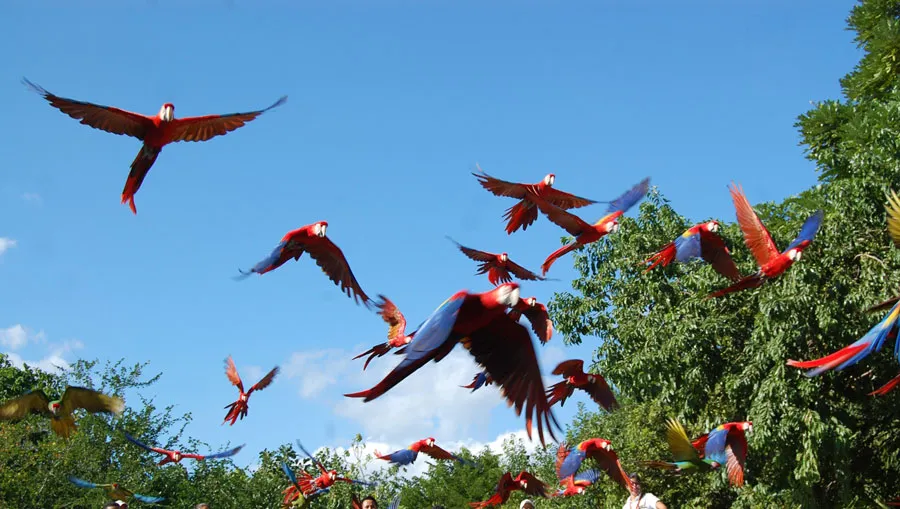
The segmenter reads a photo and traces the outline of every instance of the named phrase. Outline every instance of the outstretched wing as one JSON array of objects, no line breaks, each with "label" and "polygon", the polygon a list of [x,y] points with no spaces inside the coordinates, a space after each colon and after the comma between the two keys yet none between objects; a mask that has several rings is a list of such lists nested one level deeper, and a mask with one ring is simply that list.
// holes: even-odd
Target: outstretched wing
[{"label": "outstretched wing", "polygon": [[355,509],[362,509],[361,503],[355,494],[351,494],[351,500],[352,508]]},{"label": "outstretched wing", "polygon": [[51,402],[43,390],[35,390],[26,394],[10,400],[0,405],[0,420],[17,420],[21,419],[29,413],[45,415],[51,415],[48,407]]},{"label": "outstretched wing", "polygon": [[340,286],[341,290],[358,303],[360,299],[366,307],[370,306],[370,298],[362,289],[358,281],[355,277],[343,252],[328,238],[314,237],[304,244],[305,251],[315,260],[318,265],[333,283]]},{"label": "outstretched wing", "polygon": [[78,487],[90,489],[95,488],[108,488],[113,486],[110,484],[97,484],[87,481],[83,480],[72,475],[68,475],[67,477],[70,482]]},{"label": "outstretched wing", "polygon": [[193,458],[199,460],[220,459],[230,457],[235,455],[246,445],[244,444],[228,450],[217,453],[206,455],[185,454],[182,456]]},{"label": "outstretched wing", "polygon": [[547,484],[545,483],[529,472],[524,470],[519,473],[518,479],[526,481],[526,486],[523,490],[526,494],[534,496],[539,496],[544,498],[548,498],[547,491]]},{"label": "outstretched wing", "polygon": [[551,374],[556,375],[560,375],[566,378],[582,373],[583,373],[583,361],[579,359],[572,359],[570,360],[564,361],[558,364]]},{"label": "outstretched wing", "polygon": [[441,460],[457,460],[462,462],[462,459],[449,452],[438,446],[432,446],[424,445],[420,448],[420,452],[425,454],[433,458]]},{"label": "outstretched wing", "polygon": [[692,446],[682,425],[676,420],[671,418],[667,420],[667,441],[674,458],[676,462],[689,462],[700,461],[697,451]]},{"label": "outstretched wing", "polygon": [[624,213],[645,197],[649,189],[650,178],[647,177],[617,198],[610,202],[606,212],[609,214],[620,211]]},{"label": "outstretched wing", "polygon": [[375,304],[378,309],[378,313],[389,326],[387,337],[391,339],[398,335],[404,334],[406,326],[406,320],[403,314],[395,304],[384,295],[379,294],[378,296],[381,302]]},{"label": "outstretched wing", "polygon": [[76,409],[80,408],[92,413],[101,413],[120,414],[124,408],[124,402],[122,398],[118,397],[112,397],[90,389],[74,386],[68,386],[61,399],[61,412],[65,415],[69,415]]},{"label": "outstretched wing", "polygon": [[558,478],[561,480],[564,478],[560,475],[560,469],[565,461],[569,454],[569,449],[567,443],[564,441],[559,444],[557,451],[555,466],[555,471]]},{"label": "outstretched wing", "polygon": [[521,280],[528,280],[532,281],[539,280],[545,280],[545,278],[525,268],[509,259],[508,258],[506,263],[508,270]]},{"label": "outstretched wing", "polygon": [[244,392],[242,381],[239,375],[233,360],[230,355],[226,360],[226,375],[230,382],[238,388],[240,392]]},{"label": "outstretched wing", "polygon": [[900,247],[900,197],[898,197],[897,193],[891,190],[889,195],[887,196],[888,202],[886,206],[887,218],[887,228],[890,237],[896,247]]},{"label": "outstretched wing", "polygon": [[137,493],[133,493],[132,496],[137,499],[145,503],[152,504],[158,503],[164,501],[166,497],[158,497],[145,495]]},{"label": "outstretched wing", "polygon": [[612,390],[603,376],[598,374],[591,374],[594,378],[594,382],[581,388],[592,398],[592,399],[606,410],[611,411],[619,407],[619,405]]},{"label": "outstretched wing", "polygon": [[594,449],[590,455],[609,476],[613,480],[626,489],[630,489],[632,483],[622,467],[620,461],[616,452],[612,450],[608,451],[604,449]]},{"label": "outstretched wing", "polygon": [[496,260],[496,254],[486,252],[467,247],[462,245],[450,237],[446,237],[452,241],[463,254],[473,260],[483,262],[490,262]]},{"label": "outstretched wing", "polygon": [[551,320],[546,307],[542,304],[537,304],[534,306],[529,306],[523,313],[531,324],[533,330],[543,345],[551,339],[553,332],[553,324]]},{"label": "outstretched wing", "polygon": [[701,228],[699,232],[700,240],[700,249],[703,260],[710,264],[716,272],[732,281],[737,281],[741,279],[741,275],[726,245],[721,237],[715,233]]},{"label": "outstretched wing", "polygon": [[294,473],[291,469],[286,463],[282,461],[281,466],[283,471],[293,485],[297,487],[301,492],[302,497],[302,490],[299,485],[298,481]]},{"label": "outstretched wing", "polygon": [[269,386],[272,382],[279,371],[279,367],[276,367],[269,371],[266,375],[250,388],[248,394],[254,391],[258,390],[262,390]]},{"label": "outstretched wing", "polygon": [[800,245],[800,244],[812,242],[819,228],[824,217],[824,211],[820,209],[811,215],[804,223],[799,234],[789,246],[784,250],[786,252]]},{"label": "outstretched wing", "polygon": [[483,187],[494,195],[499,196],[515,198],[523,198],[531,185],[527,184],[515,183],[495,178],[489,175],[481,169],[476,162],[476,167],[480,173],[472,173]]},{"label": "outstretched wing", "polygon": [[217,136],[226,134],[243,126],[263,113],[281,105],[287,101],[287,96],[284,96],[268,107],[257,111],[219,115],[211,115],[181,118],[172,121],[171,134],[171,141],[175,142],[180,141],[196,142],[205,141]]},{"label": "outstretched wing", "polygon": [[124,435],[127,440],[140,447],[148,451],[157,453],[161,454],[165,454],[170,451],[160,448],[155,447],[151,447],[138,440],[131,435],[127,432],[124,432]]},{"label": "outstretched wing", "polygon": [[744,470],[746,462],[747,450],[747,446],[746,437],[742,430],[729,434],[728,441],[728,446],[726,455],[727,459],[726,465],[729,478],[734,486],[741,487],[744,482]]},{"label": "outstretched wing", "polygon": [[309,453],[298,439],[297,442],[298,446],[305,455],[313,461],[323,474],[327,474],[327,470],[321,462],[317,459],[310,453]]},{"label": "outstretched wing", "polygon": [[540,193],[543,198],[550,203],[566,210],[576,208],[580,208],[591,204],[598,203],[597,201],[577,196],[557,189],[552,187],[544,187]]},{"label": "outstretched wing", "polygon": [[542,198],[536,193],[529,191],[528,199],[537,205],[540,211],[543,212],[550,221],[567,231],[570,235],[577,236],[592,229],[592,226],[577,216],[568,212],[565,210],[550,203]]},{"label": "outstretched wing", "polygon": [[752,208],[747,199],[741,187],[732,183],[729,188],[736,211],[737,219],[743,233],[745,242],[760,267],[764,265],[772,258],[778,256],[779,252],[770,234]]}]

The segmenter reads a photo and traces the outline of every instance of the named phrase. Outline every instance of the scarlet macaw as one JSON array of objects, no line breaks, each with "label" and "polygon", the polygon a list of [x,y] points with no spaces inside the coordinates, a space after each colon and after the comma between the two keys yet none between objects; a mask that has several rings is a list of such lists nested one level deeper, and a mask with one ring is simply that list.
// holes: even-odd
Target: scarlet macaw
[{"label": "scarlet macaw", "polygon": [[379,295],[381,302],[377,303],[378,313],[389,326],[387,342],[378,344],[353,358],[354,360],[364,356],[369,355],[364,365],[364,371],[370,362],[376,357],[380,357],[386,354],[392,348],[398,348],[407,345],[415,335],[415,331],[409,334],[405,332],[407,323],[403,314],[395,304],[383,295]]},{"label": "scarlet macaw", "polygon": [[670,418],[667,422],[667,441],[675,462],[655,461],[646,461],[641,464],[651,467],[671,470],[677,473],[692,473],[717,469],[722,465],[714,458],[705,457],[701,459],[697,451],[690,442],[684,429],[678,421]]},{"label": "scarlet macaw", "polygon": [[797,237],[783,252],[779,252],[770,234],[752,208],[740,187],[733,184],[729,188],[737,214],[737,219],[743,233],[745,242],[756,260],[760,268],[757,273],[741,278],[731,286],[709,294],[710,298],[719,297],[742,290],[759,287],[764,283],[781,275],[795,262],[800,260],[803,251],[813,240],[822,222],[825,213],[819,209],[805,221]]},{"label": "scarlet macaw", "polygon": [[80,408],[92,413],[102,413],[120,415],[124,408],[124,402],[122,398],[114,396],[108,396],[90,389],[74,386],[68,386],[60,399],[51,401],[44,391],[39,389],[5,402],[0,407],[0,420],[17,421],[23,418],[30,413],[38,414],[50,418],[51,429],[58,435],[67,439],[78,429],[72,414],[75,410]]},{"label": "scarlet macaw", "polygon": [[415,338],[407,345],[404,360],[380,382],[369,390],[344,395],[348,397],[363,398],[367,402],[377,398],[429,361],[440,362],[458,343],[462,343],[501,388],[510,406],[514,405],[518,416],[526,408],[526,430],[530,439],[533,412],[537,416],[539,439],[544,443],[543,432],[544,422],[553,438],[551,422],[559,426],[548,404],[534,346],[527,330],[508,316],[505,309],[515,306],[519,299],[519,286],[515,283],[505,283],[488,292],[480,293],[458,292],[442,303],[418,330]]},{"label": "scarlet macaw", "polygon": [[552,497],[565,497],[583,494],[587,488],[597,482],[601,474],[598,470],[592,469],[567,478],[559,484],[564,485],[564,488],[555,493]]},{"label": "scarlet macaw", "polygon": [[695,225],[688,229],[680,236],[665,246],[645,261],[645,263],[651,263],[644,272],[648,272],[658,265],[665,267],[674,260],[685,263],[695,258],[702,259],[711,265],[715,271],[732,281],[740,280],[741,276],[732,258],[729,250],[722,239],[717,233],[720,224],[716,221],[710,221]]},{"label": "scarlet macaw", "polygon": [[547,309],[543,304],[539,303],[535,297],[530,297],[527,299],[521,299],[509,312],[510,317],[516,321],[524,314],[529,321],[536,335],[543,345],[551,339],[553,332],[553,325],[548,313]]},{"label": "scarlet macaw", "polygon": [[731,422],[720,425],[707,434],[702,435],[692,442],[692,446],[701,453],[701,457],[715,459],[718,463],[726,465],[729,479],[734,486],[741,487],[744,483],[744,471],[747,453],[746,432],[752,432],[752,422],[748,421],[741,422]]},{"label": "scarlet macaw", "polygon": [[439,460],[455,460],[461,463],[468,463],[467,461],[439,447],[434,445],[435,439],[431,437],[415,442],[408,447],[394,452],[387,455],[381,455],[378,451],[374,451],[375,455],[378,459],[384,460],[399,465],[407,465],[415,462],[419,453],[420,452]]},{"label": "scarlet macaw", "polygon": [[180,451],[174,451],[156,447],[151,447],[143,443],[132,436],[125,431],[124,435],[126,439],[138,446],[148,451],[164,455],[165,457],[156,465],[161,466],[170,463],[178,463],[183,459],[192,459],[200,461],[208,459],[219,459],[233,456],[239,452],[245,445],[242,445],[229,450],[218,453],[207,455],[203,455],[187,453],[183,453]]},{"label": "scarlet macaw", "polygon": [[255,391],[264,389],[270,385],[279,371],[277,366],[270,371],[259,381],[255,384],[245,393],[242,382],[232,358],[229,356],[226,360],[226,375],[231,383],[239,389],[239,399],[225,407],[228,411],[222,424],[231,420],[230,425],[234,424],[238,418],[242,419],[248,414],[248,401],[251,394]]},{"label": "scarlet macaw", "polygon": [[302,444],[298,439],[297,443],[302,452],[316,464],[322,474],[315,478],[303,470],[297,484],[300,488],[302,493],[308,497],[316,495],[327,490],[337,482],[344,482],[350,484],[372,486],[375,484],[346,478],[338,475],[336,470],[327,470],[322,463],[306,450]]},{"label": "scarlet macaw", "polygon": [[489,280],[492,285],[496,285],[513,281],[510,273],[521,280],[544,280],[544,278],[528,270],[509,259],[508,254],[504,252],[499,254],[490,253],[473,249],[462,245],[449,237],[447,238],[455,243],[462,253],[472,260],[480,262],[476,275],[487,274]]},{"label": "scarlet macaw", "polygon": [[618,231],[619,227],[618,218],[642,199],[648,192],[650,179],[648,177],[611,202],[607,210],[607,214],[593,225],[534,194],[528,196],[548,218],[552,222],[559,226],[575,237],[574,241],[550,254],[542,265],[542,276],[546,274],[553,263],[562,256],[576,249],[580,246],[596,242],[608,234]]},{"label": "scarlet macaw", "polygon": [[121,487],[118,483],[102,484],[97,484],[83,480],[69,474],[68,480],[77,486],[88,489],[99,488],[103,488],[109,498],[114,500],[121,499],[127,499],[133,497],[145,503],[157,503],[166,499],[163,497],[156,497],[139,494]]},{"label": "scarlet macaw", "polygon": [[560,481],[564,481],[576,473],[586,458],[593,458],[605,472],[616,482],[625,489],[630,489],[632,484],[630,479],[623,469],[617,455],[609,441],[601,438],[594,438],[580,442],[576,447],[568,448],[566,443],[561,443],[557,452],[557,475]]},{"label": "scarlet macaw", "polygon": [[523,469],[514,480],[509,472],[504,473],[499,480],[494,494],[487,501],[469,503],[470,507],[479,508],[502,505],[507,501],[512,491],[521,490],[531,496],[537,496],[545,498],[549,498],[547,491],[547,484],[537,478],[532,474]]},{"label": "scarlet macaw", "polygon": [[566,379],[551,386],[547,391],[551,406],[559,402],[562,407],[566,399],[571,396],[576,388],[584,391],[597,403],[607,411],[611,411],[619,407],[614,395],[604,377],[598,374],[588,374],[583,371],[583,360],[572,359],[559,363],[551,374],[561,375]]},{"label": "scarlet macaw", "polygon": [[548,202],[565,210],[582,207],[598,202],[557,190],[552,187],[555,181],[555,174],[547,174],[542,181],[536,184],[526,184],[507,182],[490,176],[478,167],[480,174],[472,173],[483,187],[495,195],[519,199],[520,201],[505,212],[504,219],[508,221],[506,230],[509,235],[521,227],[524,232],[537,219],[538,213],[530,197],[533,193],[542,197]]},{"label": "scarlet macaw", "polygon": [[130,209],[136,214],[134,196],[164,146],[170,143],[181,141],[195,142],[204,141],[240,128],[263,113],[285,103],[288,96],[283,96],[270,106],[264,109],[249,112],[220,115],[210,115],[177,119],[174,116],[174,105],[170,103],[163,104],[157,115],[151,116],[135,113],[112,107],[57,96],[23,77],[23,83],[44,98],[54,107],[85,125],[117,135],[127,135],[143,141],[143,146],[133,162],[122,195],[122,203],[128,202]]},{"label": "scarlet macaw", "polygon": [[460,387],[472,389],[472,392],[480,388],[485,385],[489,385],[493,384],[493,380],[490,374],[486,371],[482,371],[475,375],[472,383],[468,385]]},{"label": "scarlet macaw", "polygon": [[282,502],[282,507],[294,507],[299,508],[306,507],[312,498],[328,491],[328,488],[316,491],[309,495],[305,495],[294,473],[286,463],[282,461],[281,465],[282,469],[292,484],[282,491],[284,498]]}]

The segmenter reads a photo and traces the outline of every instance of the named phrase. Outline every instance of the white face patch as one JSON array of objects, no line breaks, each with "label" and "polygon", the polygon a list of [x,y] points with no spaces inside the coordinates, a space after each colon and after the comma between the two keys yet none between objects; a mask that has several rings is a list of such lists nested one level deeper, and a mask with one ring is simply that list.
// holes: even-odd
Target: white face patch
[{"label": "white face patch", "polygon": [[159,115],[160,119],[166,122],[171,122],[174,118],[174,110],[171,106],[165,105],[161,108]]},{"label": "white face patch", "polygon": [[796,262],[800,260],[802,256],[802,251],[801,251],[797,249],[792,249],[788,254],[788,258],[793,261]]},{"label": "white face patch", "polygon": [[544,178],[544,182],[546,186],[552,187],[555,181],[555,177],[553,174],[549,174]]},{"label": "white face patch", "polygon": [[326,234],[327,225],[319,223],[314,226],[314,232],[318,237],[323,238],[327,235]]},{"label": "white face patch", "polygon": [[712,232],[714,233],[718,231],[719,227],[718,223],[713,221],[712,221],[708,223],[707,227],[708,231]]}]

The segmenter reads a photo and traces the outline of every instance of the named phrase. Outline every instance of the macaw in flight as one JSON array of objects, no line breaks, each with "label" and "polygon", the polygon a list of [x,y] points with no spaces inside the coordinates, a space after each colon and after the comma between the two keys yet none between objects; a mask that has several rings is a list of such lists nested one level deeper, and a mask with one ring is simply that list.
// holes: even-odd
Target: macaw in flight
[{"label": "macaw in flight", "polygon": [[693,259],[702,259],[711,265],[716,272],[734,282],[740,280],[741,276],[724,241],[717,233],[720,224],[716,221],[712,220],[707,222],[694,225],[673,241],[667,244],[643,263],[650,263],[644,273],[648,272],[658,265],[664,267],[673,261],[686,263]]},{"label": "macaw in flight", "polygon": [[298,440],[297,443],[302,452],[313,461],[322,474],[315,478],[311,475],[304,471],[300,472],[299,482],[297,484],[300,488],[302,493],[308,497],[316,495],[329,489],[333,486],[335,482],[344,482],[350,484],[369,486],[374,486],[374,484],[338,476],[336,470],[327,470],[322,463],[306,450],[304,446]]},{"label": "macaw in flight", "polygon": [[593,438],[581,442],[570,449],[565,442],[561,443],[557,451],[556,470],[557,476],[560,481],[564,481],[576,474],[585,459],[590,458],[596,461],[603,470],[608,474],[611,479],[626,489],[630,490],[632,482],[622,467],[617,454],[609,441],[601,438]]},{"label": "macaw in flight", "polygon": [[580,389],[584,391],[597,403],[607,411],[612,411],[619,406],[612,391],[603,376],[598,374],[588,374],[583,371],[583,360],[572,359],[559,363],[553,371],[553,375],[562,375],[564,380],[555,384],[548,389],[547,393],[550,398],[549,404],[552,406],[558,402],[562,407],[567,398],[573,394],[575,389]]},{"label": "macaw in flight", "polygon": [[374,451],[376,458],[398,465],[408,465],[416,461],[417,457],[420,452],[439,460],[455,460],[463,464],[470,463],[464,459],[457,456],[435,445],[435,438],[429,437],[413,443],[408,447],[386,455],[381,455],[378,451]]},{"label": "macaw in flight", "polygon": [[328,488],[316,491],[307,496],[303,493],[302,488],[291,468],[283,461],[281,465],[283,471],[292,484],[282,491],[283,496],[282,507],[287,507],[302,508],[308,506],[311,499],[329,490]]},{"label": "macaw in flight", "polygon": [[579,495],[583,494],[587,488],[596,483],[601,474],[599,470],[594,469],[585,471],[569,477],[559,483],[565,487],[555,493],[552,497],[565,497]]},{"label": "macaw in flight", "polygon": [[116,500],[120,499],[124,500],[132,497],[143,502],[152,504],[162,502],[166,498],[149,496],[136,493],[121,487],[118,483],[102,484],[97,484],[69,475],[67,480],[79,487],[89,489],[98,488],[102,488],[110,499]]},{"label": "macaw in flight", "polygon": [[117,135],[127,135],[143,141],[143,145],[133,162],[122,195],[122,203],[128,203],[132,212],[136,214],[134,197],[165,144],[182,141],[193,142],[206,141],[216,136],[224,135],[243,126],[265,112],[284,104],[288,96],[283,96],[267,108],[250,112],[180,118],[174,118],[174,105],[170,103],[163,104],[158,114],[152,116],[135,113],[117,108],[57,96],[23,77],[23,83],[44,98],[54,107],[82,124]]},{"label": "macaw in flight", "polygon": [[536,195],[540,196],[548,202],[564,210],[583,207],[598,202],[554,189],[555,174],[547,174],[542,181],[536,184],[529,184],[515,183],[497,179],[487,174],[477,165],[480,174],[472,173],[483,187],[496,196],[509,197],[520,200],[517,204],[511,207],[505,212],[504,218],[507,222],[506,230],[509,235],[521,228],[524,232],[539,216],[534,203],[529,196]]},{"label": "macaw in flight", "polygon": [[529,472],[522,470],[515,479],[510,472],[504,473],[499,480],[494,493],[489,499],[481,502],[475,502],[469,503],[470,507],[477,508],[481,508],[493,506],[502,506],[509,498],[512,491],[521,490],[531,496],[535,496],[545,498],[549,498],[547,491],[548,485]]},{"label": "macaw in flight", "polygon": [[707,457],[715,460],[721,464],[725,464],[730,482],[734,487],[741,487],[744,483],[744,474],[747,452],[747,446],[746,433],[752,432],[753,426],[751,421],[725,423],[717,427],[712,431],[699,437],[692,442],[692,446],[699,452],[701,458]]},{"label": "macaw in flight", "polygon": [[[353,509],[363,509],[362,504],[356,496],[357,495],[351,495],[351,500]],[[400,501],[401,501],[401,497],[398,495],[391,503],[386,509],[398,509]]]},{"label": "macaw in flight", "polygon": [[244,392],[244,388],[242,382],[232,358],[229,356],[226,360],[226,376],[232,384],[238,388],[239,392],[239,399],[225,407],[228,411],[222,424],[229,421],[232,427],[238,418],[242,419],[248,414],[248,401],[251,394],[255,391],[262,390],[269,386],[279,371],[279,367],[276,366],[246,392]]},{"label": "macaw in flight", "polygon": [[538,195],[532,194],[529,197],[547,217],[550,221],[559,226],[575,237],[574,241],[564,246],[550,254],[542,265],[542,275],[546,275],[552,265],[556,260],[581,246],[598,241],[608,234],[617,232],[619,228],[618,218],[641,200],[648,192],[650,179],[648,177],[611,202],[608,207],[606,215],[594,224],[589,224],[580,218],[545,200]]},{"label": "macaw in flight", "polygon": [[642,462],[643,465],[655,468],[670,470],[678,474],[708,471],[717,469],[722,465],[715,458],[705,457],[701,459],[698,452],[689,440],[684,429],[677,420],[669,418],[667,422],[667,441],[675,462],[655,461],[648,461]]},{"label": "macaw in flight", "polygon": [[719,297],[742,290],[759,287],[764,283],[781,275],[800,259],[803,251],[809,246],[819,229],[824,216],[824,211],[818,210],[805,221],[797,237],[783,252],[779,252],[770,234],[750,205],[741,187],[733,184],[729,187],[737,215],[737,219],[743,233],[745,242],[759,265],[759,271],[736,281],[733,285],[710,294],[708,298]]},{"label": "macaw in flight", "polygon": [[83,409],[90,413],[121,414],[124,408],[124,402],[122,398],[114,396],[108,396],[94,390],[76,386],[68,386],[60,399],[51,400],[43,390],[38,389],[0,404],[0,420],[17,421],[32,413],[50,418],[51,429],[58,435],[67,440],[78,429],[72,414],[76,409]]},{"label": "macaw in flight", "polygon": [[335,285],[340,285],[342,291],[359,303],[360,299],[366,307],[370,307],[370,299],[360,286],[352,271],[346,258],[343,253],[326,235],[328,221],[320,221],[288,232],[275,247],[268,257],[258,263],[248,271],[238,270],[242,274],[235,279],[243,279],[254,273],[261,275],[278,268],[290,259],[298,260],[305,251],[316,263]]},{"label": "macaw in flight", "polygon": [[344,396],[363,399],[367,402],[377,398],[431,360],[439,362],[460,342],[501,388],[509,406],[515,405],[516,414],[520,416],[524,406],[526,413],[526,431],[531,439],[532,418],[536,413],[540,442],[544,443],[543,429],[545,424],[553,438],[552,424],[560,427],[549,407],[534,346],[527,329],[509,317],[506,310],[518,303],[520,290],[518,283],[505,283],[488,292],[480,293],[458,292],[442,303],[420,327],[414,339],[407,345],[404,360],[380,382],[371,389]]},{"label": "macaw in flight", "polygon": [[148,451],[160,454],[166,457],[158,462],[157,466],[162,466],[169,463],[178,463],[183,459],[193,459],[199,461],[210,459],[220,459],[230,457],[235,455],[243,448],[245,444],[222,452],[207,455],[203,455],[188,453],[183,453],[180,451],[174,451],[156,447],[151,447],[138,440],[128,433],[124,433],[125,438],[134,444]]},{"label": "macaw in flight", "polygon": [[537,301],[536,297],[530,297],[526,299],[520,299],[518,303],[509,311],[509,315],[513,320],[518,321],[523,314],[529,321],[536,335],[542,344],[546,344],[551,338],[553,333],[553,325],[546,307]]},{"label": "macaw in flight", "polygon": [[472,393],[483,386],[493,384],[493,380],[490,374],[486,371],[482,371],[475,375],[471,384],[461,387],[465,388],[472,389]]},{"label": "macaw in flight", "polygon": [[407,323],[404,315],[394,303],[383,295],[377,295],[382,300],[376,306],[378,313],[388,325],[389,329],[387,335],[388,341],[384,343],[380,343],[353,358],[354,360],[369,354],[369,356],[364,364],[363,371],[374,358],[383,356],[393,348],[400,348],[406,346],[412,339],[416,332],[414,331],[409,334],[405,334]]},{"label": "macaw in flight", "polygon": [[511,274],[521,280],[526,280],[533,281],[546,279],[512,261],[506,252],[498,254],[482,251],[467,247],[462,245],[450,237],[446,237],[454,243],[463,254],[474,261],[480,262],[477,270],[476,275],[487,274],[489,282],[495,286],[513,281]]}]

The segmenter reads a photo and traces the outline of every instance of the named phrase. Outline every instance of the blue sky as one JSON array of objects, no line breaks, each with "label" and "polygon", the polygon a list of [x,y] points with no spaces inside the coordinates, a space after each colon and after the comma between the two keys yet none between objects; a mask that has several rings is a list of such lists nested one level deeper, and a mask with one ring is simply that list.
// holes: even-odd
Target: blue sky
[{"label": "blue sky", "polygon": [[[628,2],[342,2],[275,2],[263,7],[233,0],[176,9],[167,1],[127,9],[98,2],[93,8],[7,9],[0,44],[11,49],[0,69],[0,91],[7,119],[0,126],[0,316],[1,350],[31,362],[88,358],[151,362],[150,372],[164,372],[161,382],[142,394],[195,417],[187,432],[217,448],[227,442],[249,444],[235,459],[240,466],[254,463],[257,451],[301,438],[309,447],[346,445],[357,431],[383,447],[399,447],[433,432],[439,443],[488,443],[523,426],[491,387],[471,395],[461,388],[477,370],[463,350],[413,376],[378,400],[365,404],[340,395],[373,386],[398,358],[377,359],[363,376],[362,361],[348,360],[386,336],[381,319],[348,299],[305,257],[264,276],[236,283],[231,276],[264,258],[287,230],[327,219],[329,236],[343,250],[366,293],[389,295],[415,326],[456,290],[486,291],[490,285],[444,236],[478,249],[499,252],[536,271],[564,233],[542,217],[530,230],[506,236],[500,216],[514,201],[487,194],[470,174],[476,163],[498,178],[534,183],[553,171],[557,188],[599,200],[610,200],[646,176],[688,217],[734,219],[726,184],[741,181],[752,203],[777,199],[815,184],[814,166],[804,158],[793,122],[815,100],[840,97],[839,80],[860,57],[844,24],[853,2]],[[22,75],[59,95],[155,115],[163,102],[174,102],[177,117],[254,110],[288,93],[289,102],[233,133],[204,143],[167,145],[136,196],[137,216],[118,200],[139,141],[80,126],[21,85]],[[232,427],[220,426],[225,406],[237,396],[224,376],[223,359],[232,354],[247,385],[276,364],[283,370],[272,386],[251,398],[249,417]],[[561,281],[523,284],[522,293],[545,302],[577,276],[567,256],[549,272]],[[539,352],[545,369],[566,358],[590,358],[596,338],[566,349],[558,335]],[[598,205],[576,211],[592,223],[605,211]],[[574,401],[556,413],[564,423],[575,413]]]}]

